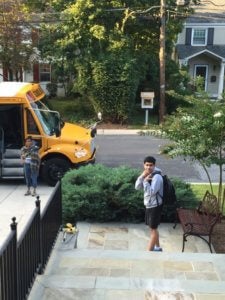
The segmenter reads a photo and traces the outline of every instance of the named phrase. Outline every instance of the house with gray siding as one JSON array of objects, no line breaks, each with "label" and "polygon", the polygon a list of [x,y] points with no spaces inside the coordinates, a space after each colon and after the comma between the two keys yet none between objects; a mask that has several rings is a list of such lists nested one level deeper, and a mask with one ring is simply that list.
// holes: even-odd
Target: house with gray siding
[{"label": "house with gray siding", "polygon": [[185,21],[182,32],[179,34],[176,46],[176,58],[179,62],[180,66],[187,66],[189,74],[193,78],[200,76],[204,78],[204,88],[211,98],[216,99],[221,98],[221,94],[225,92],[224,78],[225,66],[225,12],[222,11],[222,7],[218,7],[218,11],[212,10],[206,11],[199,9]]}]

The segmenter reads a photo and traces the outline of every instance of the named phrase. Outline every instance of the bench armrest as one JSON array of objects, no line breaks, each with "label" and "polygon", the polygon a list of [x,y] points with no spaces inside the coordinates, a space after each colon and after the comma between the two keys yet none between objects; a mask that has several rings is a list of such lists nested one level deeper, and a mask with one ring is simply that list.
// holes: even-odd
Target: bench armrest
[{"label": "bench armrest", "polygon": [[190,233],[198,234],[205,233],[203,234],[208,233],[209,233],[212,228],[212,225],[204,223],[199,223],[193,222],[195,223],[188,222],[186,223],[185,224],[185,230],[183,231]]},{"label": "bench armrest", "polygon": [[199,201],[199,203],[197,207],[196,208],[197,212],[201,212],[201,208],[203,203],[203,201]]}]

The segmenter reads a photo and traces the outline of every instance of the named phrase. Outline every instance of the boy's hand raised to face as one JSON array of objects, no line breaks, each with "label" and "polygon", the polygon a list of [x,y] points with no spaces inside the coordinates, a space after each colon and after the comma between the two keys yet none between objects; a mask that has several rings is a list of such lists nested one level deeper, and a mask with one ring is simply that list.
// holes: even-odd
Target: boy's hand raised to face
[{"label": "boy's hand raised to face", "polygon": [[146,180],[150,180],[151,178],[151,174],[148,170],[144,170],[141,175],[141,177],[142,177]]}]

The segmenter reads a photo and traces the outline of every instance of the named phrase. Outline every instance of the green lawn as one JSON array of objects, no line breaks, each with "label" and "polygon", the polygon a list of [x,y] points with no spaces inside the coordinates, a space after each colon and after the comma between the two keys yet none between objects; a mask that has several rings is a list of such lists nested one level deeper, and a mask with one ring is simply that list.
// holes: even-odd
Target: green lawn
[{"label": "green lawn", "polygon": [[[200,201],[203,197],[206,191],[209,190],[210,192],[210,188],[209,184],[191,184],[191,188],[193,192]],[[217,192],[218,189],[217,186],[216,188],[215,186]]]},{"label": "green lawn", "polygon": [[[195,194],[197,198],[202,199],[202,198],[207,190],[210,192],[211,192],[210,185],[208,184],[191,184],[191,188],[194,193]],[[213,192],[216,196],[218,193],[218,186],[219,185],[215,184],[213,186]],[[224,189],[225,187],[225,186],[223,187]]]},{"label": "green lawn", "polygon": [[[200,201],[202,199],[204,195],[207,190],[210,192],[211,192],[210,185],[208,184],[191,184],[191,188],[193,192]],[[217,197],[218,193],[218,186],[219,185],[215,184],[213,186],[213,192]],[[223,215],[225,215],[225,206],[223,209]],[[223,187],[224,190],[225,186],[225,184]]]}]

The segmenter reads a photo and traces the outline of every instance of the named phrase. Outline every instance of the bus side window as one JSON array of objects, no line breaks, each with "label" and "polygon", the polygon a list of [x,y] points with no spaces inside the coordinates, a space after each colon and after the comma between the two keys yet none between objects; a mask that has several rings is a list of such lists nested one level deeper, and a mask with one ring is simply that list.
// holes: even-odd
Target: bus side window
[{"label": "bus side window", "polygon": [[33,117],[30,111],[28,109],[27,112],[27,128],[28,134],[34,134],[39,135],[40,133]]}]

